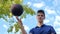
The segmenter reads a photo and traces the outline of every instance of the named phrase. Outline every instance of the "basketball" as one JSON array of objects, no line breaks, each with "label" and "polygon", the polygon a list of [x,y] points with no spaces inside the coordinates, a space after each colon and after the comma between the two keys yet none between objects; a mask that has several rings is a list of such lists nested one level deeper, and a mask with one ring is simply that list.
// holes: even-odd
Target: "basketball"
[{"label": "basketball", "polygon": [[21,16],[23,12],[23,8],[22,5],[18,4],[15,4],[11,6],[11,11],[14,16]]}]

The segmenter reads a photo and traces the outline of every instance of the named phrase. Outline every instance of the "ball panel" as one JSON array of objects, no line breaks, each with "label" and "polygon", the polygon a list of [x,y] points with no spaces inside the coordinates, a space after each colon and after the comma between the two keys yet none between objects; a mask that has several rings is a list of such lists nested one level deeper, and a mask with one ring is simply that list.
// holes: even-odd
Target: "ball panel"
[{"label": "ball panel", "polygon": [[23,12],[23,7],[19,4],[14,4],[12,7],[11,11],[14,16],[20,16]]}]

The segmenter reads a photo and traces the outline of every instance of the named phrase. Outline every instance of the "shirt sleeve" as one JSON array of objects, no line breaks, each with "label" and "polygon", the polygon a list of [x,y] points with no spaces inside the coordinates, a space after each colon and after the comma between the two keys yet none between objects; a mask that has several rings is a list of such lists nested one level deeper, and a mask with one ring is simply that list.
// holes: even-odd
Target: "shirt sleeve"
[{"label": "shirt sleeve", "polygon": [[29,34],[34,34],[34,32],[32,28],[29,32]]},{"label": "shirt sleeve", "polygon": [[51,29],[51,34],[56,34],[56,32],[52,26]]}]

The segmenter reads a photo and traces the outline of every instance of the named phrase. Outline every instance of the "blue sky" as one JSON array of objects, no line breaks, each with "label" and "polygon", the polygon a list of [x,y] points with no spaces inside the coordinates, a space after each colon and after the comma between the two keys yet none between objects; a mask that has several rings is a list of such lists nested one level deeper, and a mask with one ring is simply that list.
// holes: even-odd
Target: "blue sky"
[{"label": "blue sky", "polygon": [[[44,21],[45,24],[53,26],[57,33],[58,34],[60,34],[60,0],[24,0],[24,4],[26,4],[30,7],[36,12],[40,9],[43,9],[44,10],[46,15],[46,19]],[[31,15],[27,15],[26,18],[22,19],[22,21],[24,25],[25,29],[27,32],[28,33],[30,29],[31,29],[37,25],[36,15],[32,16]],[[7,31],[7,30],[9,26],[8,23],[9,25],[9,23],[2,19],[0,19],[0,34],[8,34]],[[12,33],[14,32],[10,33],[10,34],[14,34]],[[19,34],[19,33],[20,32],[16,33]],[[14,18],[15,20],[15,17]]]}]

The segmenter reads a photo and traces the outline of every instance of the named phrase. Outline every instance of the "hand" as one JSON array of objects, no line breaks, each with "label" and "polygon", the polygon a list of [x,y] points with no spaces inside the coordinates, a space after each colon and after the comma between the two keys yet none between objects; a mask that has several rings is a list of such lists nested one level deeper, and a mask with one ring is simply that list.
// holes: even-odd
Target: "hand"
[{"label": "hand", "polygon": [[16,18],[18,20],[18,24],[20,25],[21,28],[23,26],[21,18],[19,19],[17,15]]}]

